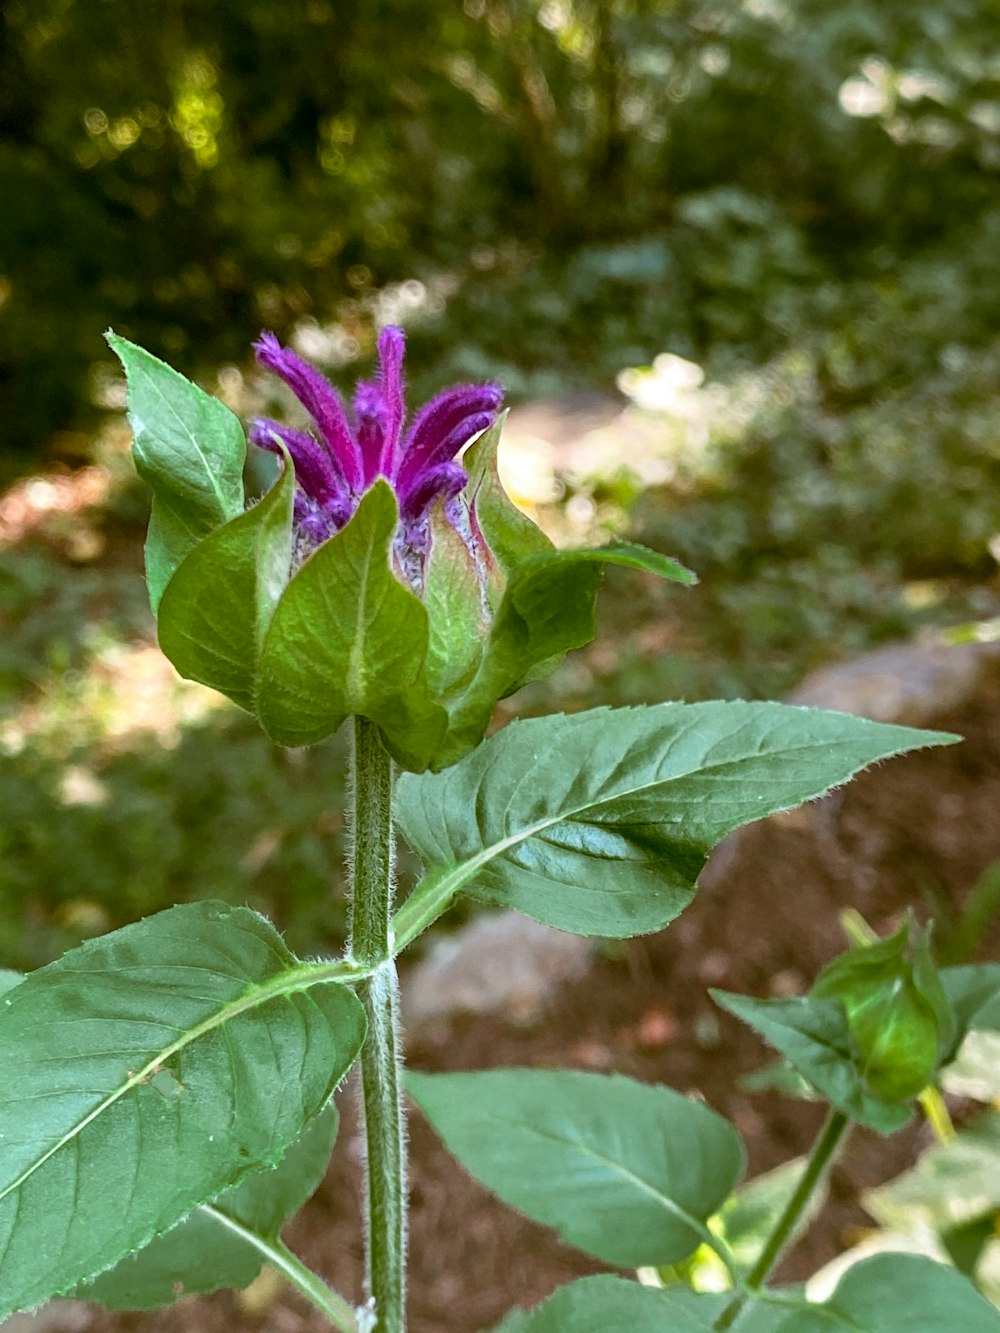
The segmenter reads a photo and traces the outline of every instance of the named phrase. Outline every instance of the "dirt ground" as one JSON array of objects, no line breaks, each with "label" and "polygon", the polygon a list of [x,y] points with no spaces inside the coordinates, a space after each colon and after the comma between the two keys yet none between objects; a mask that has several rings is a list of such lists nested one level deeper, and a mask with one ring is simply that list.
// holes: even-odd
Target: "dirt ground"
[{"label": "dirt ground", "polygon": [[[769,1058],[753,1034],[713,1008],[705,987],[718,986],[761,995],[802,992],[820,966],[843,947],[837,912],[853,904],[880,933],[890,929],[908,904],[927,915],[922,887],[934,882],[958,905],[1000,851],[1000,682],[959,713],[936,722],[967,737],[966,744],[893,760],[810,808],[751,828],[708,877],[708,883],[685,914],[667,930],[600,957],[587,979],[566,989],[543,1023],[517,1028],[479,1018],[446,1022],[409,1043],[409,1063],[427,1071],[514,1065],[612,1070],[699,1094],[737,1125],[747,1144],[752,1175],[805,1150],[822,1117],[821,1107],[741,1090],[738,1077]],[[453,1164],[416,1113],[412,1122],[411,1333],[471,1333],[491,1327],[512,1303],[533,1304],[558,1284],[601,1268],[495,1201]],[[289,1244],[347,1295],[361,1295],[362,1253],[357,1224],[359,1148],[347,1089],[341,1137],[326,1184],[286,1232]],[[856,1201],[857,1191],[905,1169],[925,1131],[916,1126],[888,1141],[857,1131],[831,1179],[831,1197],[822,1218],[786,1261],[783,1277],[803,1276],[834,1255],[867,1219]],[[227,1293],[150,1314],[114,1316],[96,1312],[87,1327],[99,1333],[220,1333],[236,1329],[310,1333],[324,1326],[293,1293],[257,1287],[250,1297]],[[980,956],[1000,956],[1000,932],[993,931]]]}]

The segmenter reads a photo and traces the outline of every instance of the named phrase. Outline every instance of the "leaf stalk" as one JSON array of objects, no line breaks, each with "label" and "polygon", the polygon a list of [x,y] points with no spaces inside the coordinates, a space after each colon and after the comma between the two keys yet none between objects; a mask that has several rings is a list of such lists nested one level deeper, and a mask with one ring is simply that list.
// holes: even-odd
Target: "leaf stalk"
[{"label": "leaf stalk", "polygon": [[268,1262],[316,1308],[326,1315],[338,1333],[358,1333],[358,1324],[354,1310],[344,1298],[331,1288],[278,1238],[268,1239],[245,1226],[223,1209],[206,1204],[201,1211],[210,1215],[255,1248]]},{"label": "leaf stalk", "polygon": [[781,1259],[813,1194],[825,1178],[841,1146],[851,1122],[843,1112],[832,1107],[811,1151],[801,1178],[779,1217],[756,1262],[747,1277],[744,1291],[738,1294],[721,1314],[713,1327],[720,1333],[735,1326],[747,1303],[764,1284]]}]

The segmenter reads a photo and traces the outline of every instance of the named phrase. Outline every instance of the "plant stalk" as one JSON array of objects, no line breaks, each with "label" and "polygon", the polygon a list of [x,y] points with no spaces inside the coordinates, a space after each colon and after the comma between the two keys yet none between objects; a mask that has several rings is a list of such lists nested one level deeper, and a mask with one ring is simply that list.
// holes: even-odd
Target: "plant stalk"
[{"label": "plant stalk", "polygon": [[248,1228],[223,1210],[211,1205],[203,1205],[199,1211],[209,1216],[258,1250],[268,1263],[290,1283],[317,1309],[327,1316],[332,1326],[340,1333],[358,1333],[358,1325],[354,1309],[317,1274],[310,1269],[279,1239],[269,1239]]},{"label": "plant stalk", "polygon": [[358,716],[354,722],[353,803],[353,874],[349,947],[353,960],[376,969],[356,988],[369,1024],[361,1059],[367,1180],[366,1241],[366,1276],[368,1295],[374,1299],[378,1333],[405,1333],[406,1189],[406,1151],[398,1025],[398,980],[389,937],[394,890],[393,765],[376,725]]},{"label": "plant stalk", "polygon": [[747,1279],[745,1291],[738,1294],[721,1315],[713,1327],[720,1332],[734,1327],[748,1301],[764,1284],[779,1262],[813,1193],[822,1182],[833,1162],[851,1122],[843,1112],[832,1107],[811,1151],[804,1171],[793,1193],[779,1217]]},{"label": "plant stalk", "polygon": [[944,1099],[936,1086],[930,1083],[919,1095],[918,1099],[930,1126],[939,1144],[944,1145],[948,1143],[955,1137],[956,1131]]}]

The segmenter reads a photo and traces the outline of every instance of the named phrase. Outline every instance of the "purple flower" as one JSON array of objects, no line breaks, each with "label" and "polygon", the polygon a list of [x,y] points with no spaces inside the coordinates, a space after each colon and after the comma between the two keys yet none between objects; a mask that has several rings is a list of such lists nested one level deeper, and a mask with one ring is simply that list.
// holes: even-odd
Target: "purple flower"
[{"label": "purple flower", "polygon": [[[454,457],[473,437],[493,423],[503,395],[496,384],[454,386],[424,405],[406,429],[403,372],[405,337],[402,329],[392,326],[384,328],[378,340],[379,369],[375,380],[357,384],[351,419],[337,391],[317,370],[265,332],[254,346],[259,364],[277,375],[289,386],[313,419],[317,434],[294,430],[266,418],[251,422],[251,442],[276,454],[283,442],[293,460],[296,472],[295,529],[306,552],[324,541],[348,523],[365,491],[380,477],[387,478],[395,492],[401,516],[395,549],[409,578],[422,561],[428,538],[428,514],[436,501],[453,502],[467,482],[467,474]],[[449,518],[459,531],[466,529],[465,515],[448,503]]]}]

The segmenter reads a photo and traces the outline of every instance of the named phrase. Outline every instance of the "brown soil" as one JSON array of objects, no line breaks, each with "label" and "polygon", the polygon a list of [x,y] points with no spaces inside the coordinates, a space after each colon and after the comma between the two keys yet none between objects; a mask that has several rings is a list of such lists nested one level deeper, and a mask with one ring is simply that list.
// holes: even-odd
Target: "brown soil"
[{"label": "brown soil", "polygon": [[[411,1040],[408,1060],[419,1069],[440,1070],[515,1065],[613,1070],[699,1094],[737,1125],[747,1144],[752,1175],[805,1150],[823,1115],[819,1106],[741,1090],[738,1079],[769,1058],[754,1036],[714,1008],[705,991],[710,985],[757,994],[800,993],[821,965],[844,946],[837,913],[853,904],[878,931],[887,931],[910,904],[924,915],[923,886],[935,881],[957,905],[1000,851],[1000,686],[993,685],[961,713],[938,721],[968,738],[966,744],[891,761],[809,809],[750,828],[723,854],[693,906],[670,929],[600,958],[585,981],[566,989],[543,1023],[518,1029],[497,1021],[459,1019]],[[512,1303],[534,1303],[558,1284],[601,1267],[495,1201],[448,1158],[424,1122],[413,1116],[411,1333],[469,1333],[491,1327]],[[285,1236],[290,1245],[345,1293],[360,1296],[363,1262],[357,1222],[359,1147],[347,1094],[342,1134],[327,1182]],[[915,1126],[888,1140],[857,1131],[831,1179],[830,1200],[821,1220],[791,1255],[782,1276],[801,1277],[838,1252],[867,1218],[856,1201],[858,1190],[905,1169],[927,1131]],[[236,1293],[185,1302],[167,1311],[115,1317],[97,1312],[88,1327],[101,1333],[217,1333],[236,1329],[310,1333],[325,1326],[296,1296],[279,1289],[262,1311]],[[981,950],[983,958],[1000,953],[1000,932],[994,931]]]}]

